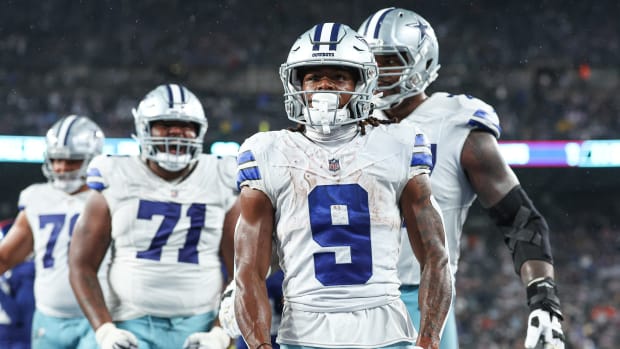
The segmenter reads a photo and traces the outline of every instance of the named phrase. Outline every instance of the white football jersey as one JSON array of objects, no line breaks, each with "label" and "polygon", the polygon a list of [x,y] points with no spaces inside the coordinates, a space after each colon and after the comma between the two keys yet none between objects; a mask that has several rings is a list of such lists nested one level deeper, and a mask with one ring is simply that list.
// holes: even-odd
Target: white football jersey
[{"label": "white football jersey", "polygon": [[[36,308],[44,314],[49,316],[67,318],[84,316],[75,297],[69,282],[68,252],[70,241],[74,226],[85,204],[88,191],[86,191],[71,195],[53,187],[50,183],[32,184],[21,192],[18,203],[20,210],[24,210],[33,235],[34,243],[34,258],[36,275],[34,285]],[[99,277],[103,292],[107,297],[108,291],[106,277],[108,260],[104,259],[100,268]]]},{"label": "white football jersey", "polygon": [[[445,93],[434,93],[418,107],[406,118],[399,123],[403,125],[415,125],[423,131],[431,145],[434,166],[431,173],[432,192],[441,209],[447,238],[447,245],[449,252],[452,272],[456,274],[460,251],[460,242],[463,225],[467,217],[468,211],[476,197],[475,193],[469,182],[461,165],[461,154],[464,143],[470,132],[475,129],[487,131],[499,139],[501,130],[498,116],[492,107],[480,100],[466,95],[453,95]],[[403,284],[416,285],[420,284],[420,267],[409,244],[403,243],[401,256],[399,262],[399,276]],[[402,232],[406,237],[406,228]]]},{"label": "white football jersey", "polygon": [[406,309],[399,298],[399,283],[396,267],[400,246],[400,229],[402,222],[399,207],[400,196],[408,180],[417,175],[429,172],[431,157],[430,149],[423,135],[414,129],[400,125],[367,127],[367,133],[337,147],[329,148],[315,144],[299,132],[283,131],[259,133],[246,140],[240,148],[238,180],[240,187],[247,186],[265,192],[275,209],[276,240],[281,269],[285,272],[283,284],[285,305],[282,321],[278,336],[280,342],[297,345],[343,347],[375,347],[415,339],[415,330],[411,327]]},{"label": "white football jersey", "polygon": [[88,172],[88,183],[91,188],[101,191],[107,201],[112,219],[112,257],[109,276],[111,295],[110,309],[114,320],[127,320],[146,315],[166,317],[195,315],[217,310],[223,283],[222,266],[219,255],[224,216],[234,203],[237,194],[235,178],[236,164],[233,157],[222,158],[211,155],[201,154],[194,170],[181,181],[166,181],[152,172],[138,156],[97,156],[90,164]]}]

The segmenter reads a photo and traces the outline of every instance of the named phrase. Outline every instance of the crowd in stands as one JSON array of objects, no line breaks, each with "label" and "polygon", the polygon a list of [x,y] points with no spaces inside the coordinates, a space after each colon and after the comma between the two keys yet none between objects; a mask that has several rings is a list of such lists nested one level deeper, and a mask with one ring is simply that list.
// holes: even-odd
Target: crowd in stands
[{"label": "crowd in stands", "polygon": [[[116,0],[85,2],[59,0],[41,3],[30,1],[4,2],[0,17],[0,113],[4,121],[0,127],[0,134],[39,135],[61,115],[71,112],[92,116],[113,137],[128,137],[133,123],[130,110],[150,86],[168,81],[182,82],[192,88],[203,100],[210,123],[209,139],[241,140],[259,130],[283,128],[289,126],[282,104],[282,90],[277,71],[286,56],[291,37],[320,21],[340,21],[356,27],[370,13],[377,9],[376,2],[365,0],[350,2],[317,1],[309,2],[275,1],[202,1],[188,2],[155,0],[135,2]],[[502,120],[504,139],[596,139],[615,138],[620,130],[620,103],[614,96],[620,85],[617,62],[620,52],[620,24],[608,16],[619,7],[614,1],[599,1],[594,4],[575,1],[559,4],[551,0],[534,2],[476,0],[462,3],[434,2],[416,4],[416,10],[432,22],[440,43],[440,77],[428,92],[445,90],[476,96],[495,106]],[[410,7],[411,3],[395,1],[396,6]]]},{"label": "crowd in stands", "polygon": [[[222,1],[193,1],[165,0],[42,1],[3,1],[0,13],[0,134],[41,135],[61,116],[70,113],[89,115],[102,127],[108,137],[129,137],[134,128],[131,110],[151,87],[164,82],[181,82],[193,90],[203,102],[209,122],[207,140],[234,140],[239,142],[257,131],[288,127],[277,68],[285,60],[292,37],[320,21],[339,21],[357,27],[366,16],[385,4],[367,0],[345,1],[234,0]],[[620,89],[620,22],[611,15],[620,11],[620,5],[614,1],[512,1],[475,0],[463,2],[433,1],[424,2],[396,1],[392,4],[416,10],[433,24],[439,40],[441,68],[438,79],[428,90],[471,94],[493,105],[501,118],[504,139],[542,140],[565,139],[612,139],[620,136],[620,100],[615,96]],[[601,349],[620,347],[620,244],[618,227],[603,216],[588,213],[549,217],[564,315],[564,330],[570,340],[568,348]],[[525,295],[500,236],[473,220],[466,237],[457,282],[457,317],[462,348],[522,348],[528,309],[524,305]],[[503,266],[501,274],[496,271],[498,263]]]}]

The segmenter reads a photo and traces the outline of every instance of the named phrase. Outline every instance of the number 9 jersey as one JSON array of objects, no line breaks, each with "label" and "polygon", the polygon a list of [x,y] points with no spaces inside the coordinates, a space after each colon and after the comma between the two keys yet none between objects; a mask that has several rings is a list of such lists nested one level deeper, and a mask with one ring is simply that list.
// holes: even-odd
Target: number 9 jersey
[{"label": "number 9 jersey", "polygon": [[[240,187],[246,186],[262,191],[270,200],[275,210],[276,243],[281,268],[284,272],[283,290],[285,302],[281,328],[278,334],[280,343],[316,346],[324,345],[339,346],[386,344],[415,339],[415,331],[408,322],[406,311],[399,298],[399,281],[396,268],[400,248],[402,220],[399,207],[400,196],[409,180],[419,174],[429,173],[431,164],[431,152],[423,134],[416,129],[394,125],[382,125],[377,127],[367,127],[367,135],[357,135],[352,141],[330,146],[316,144],[299,132],[281,131],[259,133],[246,140],[241,147],[238,158],[238,182]],[[357,314],[365,313],[365,320],[351,325]],[[366,328],[370,322],[374,328]]]},{"label": "number 9 jersey", "polygon": [[223,278],[219,252],[224,216],[234,203],[237,194],[235,182],[235,162],[233,157],[222,158],[211,155],[201,154],[193,171],[181,180],[167,181],[154,174],[139,157],[98,156],[90,163],[87,182],[90,187],[101,192],[105,198],[109,207],[112,221],[112,257],[109,275],[111,295],[110,310],[115,321],[129,320],[146,315],[163,317],[190,316],[217,310],[223,282]]}]

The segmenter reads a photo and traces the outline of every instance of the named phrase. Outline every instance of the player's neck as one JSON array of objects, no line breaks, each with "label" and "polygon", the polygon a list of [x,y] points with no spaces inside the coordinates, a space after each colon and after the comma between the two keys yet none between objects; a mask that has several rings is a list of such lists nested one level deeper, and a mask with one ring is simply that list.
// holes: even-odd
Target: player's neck
[{"label": "player's neck", "polygon": [[396,105],[388,109],[384,110],[384,112],[388,117],[392,119],[396,119],[400,122],[407,117],[421,104],[429,97],[423,92],[417,95],[406,98]]},{"label": "player's neck", "polygon": [[358,131],[358,125],[354,123],[353,124],[343,125],[331,128],[330,133],[326,134],[318,130],[311,127],[306,127],[304,135],[313,142],[330,148],[337,147],[343,144],[347,143],[351,140],[357,135]]},{"label": "player's neck", "polygon": [[189,176],[193,170],[195,166],[189,165],[183,169],[178,171],[170,171],[165,169],[160,166],[155,162],[147,159],[147,165],[152,172],[163,179],[169,182],[180,182]]}]

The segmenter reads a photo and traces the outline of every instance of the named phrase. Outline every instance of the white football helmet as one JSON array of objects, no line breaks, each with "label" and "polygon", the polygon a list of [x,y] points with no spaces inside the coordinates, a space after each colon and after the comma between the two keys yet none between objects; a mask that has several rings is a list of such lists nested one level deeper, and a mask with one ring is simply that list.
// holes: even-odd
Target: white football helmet
[{"label": "white football helmet", "polygon": [[[282,64],[280,68],[280,77],[284,87],[285,107],[289,120],[319,129],[326,129],[329,133],[329,128],[357,122],[366,119],[371,112],[371,102],[374,90],[377,82],[378,70],[374,57],[368,45],[362,37],[347,25],[336,23],[322,23],[316,25],[301,35],[293,45],[289,53],[286,63]],[[359,77],[354,92],[336,91],[302,91],[302,75],[298,72],[304,68],[317,65],[330,66],[343,66],[355,69]],[[342,93],[352,95],[349,103],[342,108],[338,108]],[[309,106],[308,99],[309,94],[313,94],[314,106]]]},{"label": "white football helmet", "polygon": [[[165,84],[157,87],[146,95],[137,108],[132,110],[135,119],[136,135],[132,135],[139,143],[143,159],[150,159],[166,170],[174,172],[179,171],[187,167],[190,163],[195,162],[203,150],[203,142],[208,125],[202,105],[198,98],[184,86],[173,84]],[[180,137],[153,137],[151,133],[151,123],[159,120],[171,120],[192,123],[196,125],[196,138],[192,139]],[[169,151],[175,149],[174,153]]]},{"label": "white football helmet", "polygon": [[380,10],[373,14],[364,21],[358,31],[368,42],[374,55],[397,55],[401,62],[401,66],[379,67],[379,80],[383,77],[389,77],[400,76],[399,80],[393,84],[386,86],[378,86],[377,92],[385,91],[400,86],[400,93],[383,97],[376,104],[377,109],[387,109],[408,97],[422,93],[437,77],[440,66],[438,59],[438,42],[434,31],[429,22],[415,12],[399,8],[390,7]]},{"label": "white football helmet", "polygon": [[[47,131],[46,138],[46,150],[44,154],[44,162],[42,168],[43,173],[48,180],[52,182],[53,186],[68,193],[73,193],[86,183],[86,173],[89,162],[96,156],[103,152],[104,140],[104,134],[97,124],[85,116],[70,115],[65,117],[54,123],[52,127]],[[52,159],[83,160],[82,165],[78,170],[62,173],[53,172]]]}]

